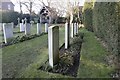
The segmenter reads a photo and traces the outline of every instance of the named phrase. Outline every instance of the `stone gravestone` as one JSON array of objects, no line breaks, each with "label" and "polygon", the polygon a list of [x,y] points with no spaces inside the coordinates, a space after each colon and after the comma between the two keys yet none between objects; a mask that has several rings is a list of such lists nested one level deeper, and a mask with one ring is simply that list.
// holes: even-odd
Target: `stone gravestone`
[{"label": "stone gravestone", "polygon": [[69,28],[70,30],[68,21],[66,21],[65,26],[65,49],[68,49],[69,45],[69,41],[70,40],[69,37],[70,39],[69,35],[69,30],[70,32]]},{"label": "stone gravestone", "polygon": [[25,29],[25,35],[29,35],[30,33],[31,26],[30,23],[27,23],[27,19],[25,17],[25,25],[24,23]]},{"label": "stone gravestone", "polygon": [[75,37],[77,34],[77,30],[76,23],[74,23],[74,33]]},{"label": "stone gravestone", "polygon": [[38,35],[41,34],[41,25],[40,20],[38,20],[37,27],[37,33]]},{"label": "stone gravestone", "polygon": [[78,35],[78,31],[79,25],[80,24],[76,23],[76,32]]},{"label": "stone gravestone", "polygon": [[54,65],[54,64],[58,63],[59,59],[59,26],[50,26],[48,29],[48,46],[49,60],[49,64],[52,68]]},{"label": "stone gravestone", "polygon": [[48,33],[48,23],[45,23],[45,33]]},{"label": "stone gravestone", "polygon": [[7,43],[7,39],[14,37],[13,36],[13,23],[4,23],[3,26],[4,39],[5,43]]},{"label": "stone gravestone", "polygon": [[15,23],[11,22],[13,28],[14,28],[14,24]]},{"label": "stone gravestone", "polygon": [[20,32],[24,32],[25,31],[24,20],[22,18],[22,23],[20,23]]},{"label": "stone gravestone", "polygon": [[16,19],[18,20],[18,24],[17,27],[20,27],[20,18]]},{"label": "stone gravestone", "polygon": [[30,22],[31,26],[32,27],[33,27],[34,21],[31,20]]},{"label": "stone gravestone", "polygon": [[71,23],[71,38],[75,37],[74,36],[74,23]]}]

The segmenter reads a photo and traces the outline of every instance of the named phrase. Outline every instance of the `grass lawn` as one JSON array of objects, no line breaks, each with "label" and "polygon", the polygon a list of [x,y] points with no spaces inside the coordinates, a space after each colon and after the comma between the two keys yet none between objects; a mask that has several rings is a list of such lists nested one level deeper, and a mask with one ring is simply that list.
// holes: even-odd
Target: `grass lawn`
[{"label": "grass lawn", "polygon": [[[69,76],[67,76],[59,74],[51,73],[39,70],[38,69],[48,58],[48,35],[46,34],[39,37],[29,40],[19,43],[5,47],[2,50],[2,65],[3,71],[2,76],[5,77],[9,77],[26,78],[72,78]],[[79,31],[85,34],[84,39],[82,46],[81,53],[80,63],[78,71],[78,78],[85,77],[109,77],[109,75],[108,74],[114,69],[111,67],[107,66],[107,62],[103,60],[106,58],[107,54],[109,54],[101,45],[96,39],[93,33],[89,32],[84,29],[82,29]],[[64,27],[60,27],[59,29],[60,31],[59,35],[60,35],[59,41],[60,45],[61,46],[64,42]],[[35,28],[31,31],[33,31],[33,35],[34,34],[36,30]]]},{"label": "grass lawn", "polygon": [[83,77],[87,78],[85,77],[90,78],[100,78],[98,77],[102,78],[100,77],[106,78],[110,77],[110,73],[114,70],[114,67],[111,67],[107,65],[106,59],[108,55],[109,55],[111,54],[106,51],[106,50],[95,37],[94,33],[88,31],[84,29],[80,29],[82,30],[80,32],[84,33],[84,37],[82,46],[81,53],[80,64],[78,72],[78,78],[85,78]]},{"label": "grass lawn", "polygon": [[[3,65],[2,63],[3,71],[3,77],[37,77],[35,70],[37,71],[36,69],[40,67],[38,66],[47,60],[45,59],[48,59],[48,35],[46,34],[47,35],[43,35],[34,39],[33,39],[26,41],[16,44],[5,47],[2,50],[2,59]],[[64,42],[64,27],[61,27],[59,28],[60,32],[60,41],[59,39],[60,43],[60,47]],[[39,74],[39,77],[45,77],[49,74],[48,73],[41,71],[36,72]],[[52,74],[47,77],[63,76],[62,75],[54,74]],[[36,30],[35,28],[31,31],[33,31],[33,34]],[[34,70],[31,70],[31,68],[33,69]],[[33,67],[34,67],[34,69],[32,68]],[[30,73],[32,74],[27,74]]]}]

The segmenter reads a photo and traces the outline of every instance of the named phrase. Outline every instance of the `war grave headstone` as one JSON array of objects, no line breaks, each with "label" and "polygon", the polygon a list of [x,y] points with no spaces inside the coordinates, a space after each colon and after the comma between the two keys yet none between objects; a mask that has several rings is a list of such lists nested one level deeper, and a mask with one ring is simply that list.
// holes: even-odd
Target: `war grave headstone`
[{"label": "war grave headstone", "polygon": [[48,23],[45,23],[45,33],[48,33]]},{"label": "war grave headstone", "polygon": [[4,23],[3,26],[4,39],[5,43],[7,43],[8,39],[13,37],[13,23]]},{"label": "war grave headstone", "polygon": [[37,33],[38,35],[41,34],[42,30],[41,32],[41,24],[40,20],[38,20],[37,25]]},{"label": "war grave headstone", "polygon": [[71,23],[71,38],[75,37],[74,36],[74,23]]},{"label": "war grave headstone", "polygon": [[31,30],[31,26],[30,23],[27,23],[27,19],[25,17],[25,25],[24,23],[25,29],[25,35],[29,35]]},{"label": "war grave headstone", "polygon": [[58,63],[59,59],[59,26],[50,26],[48,29],[48,46],[49,60],[49,64],[52,68],[54,65],[54,64]]},{"label": "war grave headstone", "polygon": [[24,20],[22,18],[22,23],[20,23],[20,32],[24,32],[25,31]]},{"label": "war grave headstone", "polygon": [[69,40],[70,36],[69,38],[70,27],[69,29],[70,26],[68,21],[66,21],[65,26],[65,49],[68,49],[69,45],[69,41],[70,39]]}]

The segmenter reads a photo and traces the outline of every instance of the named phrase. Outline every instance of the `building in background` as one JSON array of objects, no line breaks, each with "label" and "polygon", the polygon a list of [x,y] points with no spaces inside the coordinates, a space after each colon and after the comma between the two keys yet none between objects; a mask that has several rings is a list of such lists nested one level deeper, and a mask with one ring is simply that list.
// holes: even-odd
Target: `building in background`
[{"label": "building in background", "polygon": [[45,22],[50,23],[56,22],[55,21],[56,18],[57,20],[57,11],[56,13],[55,8],[51,8],[48,6],[43,6],[41,10],[40,11],[39,16],[40,14],[41,22],[43,23],[47,23]]},{"label": "building in background", "polygon": [[15,5],[9,0],[0,0],[0,10],[1,10],[14,11],[14,7]]}]

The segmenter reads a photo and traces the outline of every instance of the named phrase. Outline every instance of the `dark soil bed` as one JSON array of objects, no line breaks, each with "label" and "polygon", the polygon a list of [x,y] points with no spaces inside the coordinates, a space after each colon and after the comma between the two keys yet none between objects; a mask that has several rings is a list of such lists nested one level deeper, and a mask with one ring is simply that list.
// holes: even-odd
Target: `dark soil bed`
[{"label": "dark soil bed", "polygon": [[65,48],[64,44],[60,49],[59,61],[58,64],[56,64],[52,69],[49,65],[49,61],[48,63],[49,60],[46,61],[43,65],[38,68],[38,70],[42,70],[47,72],[56,73],[57,73],[70,76],[76,77],[77,75],[77,73],[80,61],[80,55],[81,47],[83,39],[83,34],[78,34],[78,36],[74,37],[75,38],[70,40],[70,44],[69,49],[65,50],[64,46]]}]

